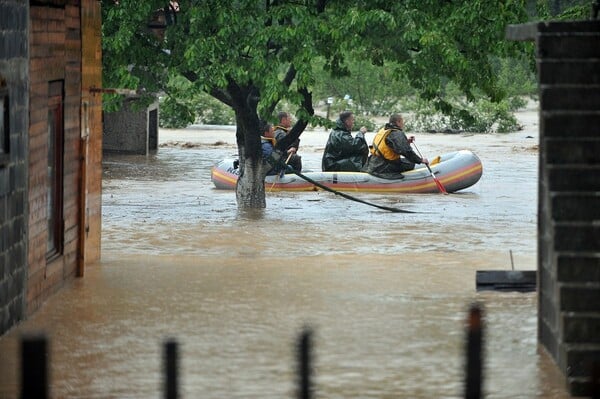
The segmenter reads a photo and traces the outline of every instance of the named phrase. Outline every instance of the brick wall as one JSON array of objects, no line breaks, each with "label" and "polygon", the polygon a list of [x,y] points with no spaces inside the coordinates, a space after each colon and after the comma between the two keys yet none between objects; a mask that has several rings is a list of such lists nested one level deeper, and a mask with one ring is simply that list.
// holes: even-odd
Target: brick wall
[{"label": "brick wall", "polygon": [[28,4],[21,0],[0,0],[0,99],[3,105],[0,109],[3,122],[8,115],[8,122],[0,125],[0,140],[3,140],[0,150],[0,335],[25,317],[25,289],[27,273],[26,264],[27,242],[26,238],[27,230],[27,179],[28,83],[27,79],[28,63],[28,48],[27,44],[28,24]]},{"label": "brick wall", "polygon": [[537,48],[540,103],[540,168],[538,221],[539,279],[539,340],[552,356],[565,376],[571,395],[590,395],[592,367],[596,361],[600,366],[600,113],[600,21],[537,24]]},{"label": "brick wall", "polygon": [[[33,312],[51,295],[77,274],[80,225],[80,185],[82,148],[80,140],[81,132],[80,116],[81,106],[81,39],[80,8],[78,0],[67,0],[56,6],[37,2],[30,5],[30,88],[29,165],[29,212],[28,223],[29,227],[27,313]],[[63,178],[62,194],[63,202],[62,212],[63,224],[61,233],[63,243],[60,253],[51,259],[47,260],[48,223],[47,176],[48,156],[49,100],[53,85],[52,81],[62,84],[64,137]]]}]

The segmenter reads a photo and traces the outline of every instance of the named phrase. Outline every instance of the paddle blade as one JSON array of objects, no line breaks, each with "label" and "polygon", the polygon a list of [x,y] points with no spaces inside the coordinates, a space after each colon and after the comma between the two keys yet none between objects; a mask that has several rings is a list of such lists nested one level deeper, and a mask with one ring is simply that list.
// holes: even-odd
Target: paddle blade
[{"label": "paddle blade", "polygon": [[432,170],[428,164],[426,164],[426,166],[430,173],[439,191],[443,194],[447,195],[448,193],[444,187],[441,183],[437,178]]},{"label": "paddle blade", "polygon": [[437,186],[440,192],[446,195],[448,195],[448,193],[444,187],[438,179],[433,175],[432,175]]}]

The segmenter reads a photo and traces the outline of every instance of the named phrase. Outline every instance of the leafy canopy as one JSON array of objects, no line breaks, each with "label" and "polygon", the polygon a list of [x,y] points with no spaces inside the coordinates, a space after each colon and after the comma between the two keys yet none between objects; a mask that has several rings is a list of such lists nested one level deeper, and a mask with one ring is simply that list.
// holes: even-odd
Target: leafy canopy
[{"label": "leafy canopy", "polygon": [[451,107],[443,98],[444,87],[451,80],[471,101],[478,92],[497,102],[505,96],[493,73],[493,56],[505,56],[519,51],[519,44],[504,40],[505,27],[509,24],[526,22],[524,0],[456,0],[450,1],[428,0],[370,0],[358,1],[336,0],[269,0],[265,1],[237,0],[200,0],[180,1],[180,11],[175,14],[175,24],[168,26],[162,38],[155,35],[147,26],[154,13],[165,6],[166,1],[103,0],[104,68],[105,85],[116,87],[143,88],[149,92],[163,91],[169,96],[169,75],[178,74],[190,80],[195,90],[206,92],[233,108],[239,115],[244,107],[255,108],[258,117],[270,117],[278,103],[284,100],[297,108],[297,116],[319,123],[325,122],[312,117],[301,89],[312,91],[324,71],[331,76],[348,76],[354,60],[386,68],[385,78],[392,87],[395,81],[408,81],[420,96],[436,103],[441,110]]}]

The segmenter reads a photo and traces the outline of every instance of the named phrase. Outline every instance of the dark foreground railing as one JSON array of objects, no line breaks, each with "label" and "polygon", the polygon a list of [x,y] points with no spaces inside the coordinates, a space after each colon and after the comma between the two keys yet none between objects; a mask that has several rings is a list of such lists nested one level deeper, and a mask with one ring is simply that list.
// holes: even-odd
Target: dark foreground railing
[{"label": "dark foreground railing", "polygon": [[[47,359],[48,347],[47,338],[43,336],[25,336],[22,340],[22,348],[21,399],[45,399],[49,397],[48,363]],[[482,398],[483,374],[483,313],[480,304],[472,304],[469,310],[466,327],[464,397],[470,399]],[[312,330],[307,327],[301,333],[298,340],[297,353],[297,399],[309,399],[313,397],[314,390],[312,382]],[[164,385],[163,383],[164,397],[168,399],[175,399],[179,397],[178,388],[178,343],[173,339],[167,339],[163,345]],[[598,365],[594,364],[593,398],[600,398],[600,378]]]}]

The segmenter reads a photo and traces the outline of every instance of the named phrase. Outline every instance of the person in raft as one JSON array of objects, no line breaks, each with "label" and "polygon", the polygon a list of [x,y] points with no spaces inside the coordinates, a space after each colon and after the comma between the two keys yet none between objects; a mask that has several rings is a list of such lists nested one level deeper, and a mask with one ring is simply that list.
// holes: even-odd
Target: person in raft
[{"label": "person in raft", "polygon": [[370,174],[379,177],[387,179],[399,179],[403,178],[402,172],[408,171],[414,169],[415,164],[429,164],[427,158],[422,158],[414,152],[410,144],[415,140],[414,136],[407,137],[403,131],[404,121],[400,114],[393,114],[386,125],[378,131],[374,138],[370,156],[365,167],[365,171]]},{"label": "person in raft", "polygon": [[[292,125],[292,120],[290,114],[284,111],[278,112],[278,117],[279,123],[275,127],[275,138],[278,142],[282,140],[289,132],[290,128]],[[285,155],[288,164],[297,172],[301,172],[302,168],[302,161],[301,157],[297,153],[299,146],[300,140],[296,139],[293,143],[289,145],[287,149],[286,148],[287,155]]]},{"label": "person in raft", "polygon": [[322,171],[348,171],[352,172],[361,171],[367,159],[369,151],[367,143],[363,135],[367,130],[365,126],[361,127],[359,132],[353,137],[351,133],[354,123],[354,114],[350,111],[345,111],[340,113],[335,127],[330,133],[324,152],[322,160]]},{"label": "person in raft", "polygon": [[[261,146],[263,161],[264,165],[270,165],[269,159],[275,150],[275,146],[277,141],[274,135],[274,128],[270,123],[263,121],[260,122],[261,136]],[[270,168],[266,175],[277,175],[283,171],[283,167],[277,165]]]}]

